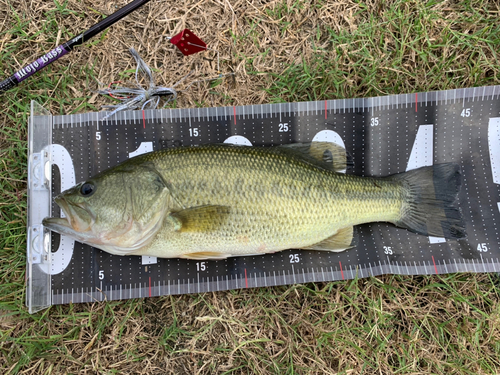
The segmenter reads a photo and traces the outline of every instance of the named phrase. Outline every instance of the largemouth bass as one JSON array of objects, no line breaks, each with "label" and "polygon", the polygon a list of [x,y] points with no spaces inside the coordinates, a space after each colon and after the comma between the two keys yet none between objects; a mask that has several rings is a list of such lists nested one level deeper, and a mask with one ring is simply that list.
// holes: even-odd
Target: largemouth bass
[{"label": "largemouth bass", "polygon": [[258,147],[221,144],[166,149],[134,157],[89,179],[60,194],[55,200],[65,214],[66,218],[47,218],[42,222],[45,227],[110,253],[121,255],[146,255],[166,258],[221,259],[231,256],[265,254],[292,248],[331,251],[340,251],[353,247],[353,225],[372,222],[387,222],[420,234],[457,239],[465,238],[465,233],[457,200],[460,183],[460,172],[457,164],[438,164],[383,178],[363,177],[340,173],[346,166],[346,151],[341,147],[327,141],[271,147]]}]

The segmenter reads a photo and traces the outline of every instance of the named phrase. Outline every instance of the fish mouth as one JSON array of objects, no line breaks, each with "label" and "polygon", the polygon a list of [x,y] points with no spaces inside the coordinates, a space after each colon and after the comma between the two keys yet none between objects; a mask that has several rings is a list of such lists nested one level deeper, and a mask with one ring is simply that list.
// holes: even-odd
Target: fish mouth
[{"label": "fish mouth", "polygon": [[70,222],[67,218],[44,218],[42,221],[43,226],[48,229],[52,231],[56,232],[62,235],[66,235],[80,242],[85,243],[89,243],[92,247],[91,241],[93,237],[91,233],[87,232],[79,232],[73,229]]},{"label": "fish mouth", "polygon": [[68,214],[68,205],[62,196],[57,196],[55,199],[56,204],[60,207],[65,217],[55,218],[44,218],[42,222],[43,226],[49,229],[59,233],[63,234],[69,230],[73,230]]},{"label": "fish mouth", "polygon": [[47,217],[42,220],[42,225],[47,228],[58,233],[65,234],[70,234],[74,231],[69,221],[65,218],[53,218]]},{"label": "fish mouth", "polygon": [[60,207],[65,217],[55,218],[47,218],[43,219],[42,224],[49,229],[59,233],[75,236],[75,234],[89,231],[94,221],[94,216],[80,204],[75,204],[66,200],[63,195],[59,195],[54,200],[56,204]]}]

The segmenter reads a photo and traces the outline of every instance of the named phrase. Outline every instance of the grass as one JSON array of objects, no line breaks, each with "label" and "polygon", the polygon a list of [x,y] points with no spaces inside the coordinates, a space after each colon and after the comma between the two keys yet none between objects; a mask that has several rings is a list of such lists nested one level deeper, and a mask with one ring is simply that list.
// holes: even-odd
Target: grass
[{"label": "grass", "polygon": [[[498,4],[482,0],[457,2],[383,1],[314,2],[282,0],[267,2],[177,2],[152,0],[149,4],[86,45],[2,97],[0,117],[0,367],[5,374],[43,374],[82,373],[111,374],[213,374],[491,374],[500,373],[500,278],[494,274],[456,274],[436,276],[389,276],[343,282],[321,283],[102,303],[55,306],[30,316],[24,306],[26,229],[27,127],[30,100],[35,99],[55,114],[94,111],[109,100],[93,95],[99,81],[106,84],[119,79],[132,84],[133,74],[119,75],[135,67],[126,49],[135,46],[156,71],[157,81],[168,86],[193,69],[193,80],[217,76],[213,59],[204,60],[201,54],[182,59],[160,35],[171,36],[186,26],[191,28],[220,53],[223,71],[237,71],[235,88],[223,81],[216,86],[194,84],[180,94],[175,107],[253,104],[276,102],[357,97],[500,84]],[[0,69],[4,77],[56,45],[73,36],[126,3],[97,1],[89,8],[87,2],[42,0],[32,9],[23,2],[0,0]]]},{"label": "grass", "polygon": [[348,28],[337,30],[326,24],[318,23],[313,39],[314,49],[310,55],[302,57],[300,63],[291,65],[283,71],[271,73],[276,79],[273,85],[267,88],[271,101],[298,101],[337,97],[342,98],[375,96],[411,92],[438,90],[491,84],[498,81],[498,46],[500,42],[500,26],[483,22],[486,9],[475,10],[467,3],[463,12],[458,12],[454,7],[436,13],[436,4],[415,2],[394,2],[377,17],[361,8],[356,18],[364,18],[364,22],[357,25],[354,31]]}]

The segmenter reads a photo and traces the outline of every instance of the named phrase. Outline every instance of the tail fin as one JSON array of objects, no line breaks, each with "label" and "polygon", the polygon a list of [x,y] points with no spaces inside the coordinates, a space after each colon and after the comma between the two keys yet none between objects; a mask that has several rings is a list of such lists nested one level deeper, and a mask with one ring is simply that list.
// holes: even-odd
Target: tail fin
[{"label": "tail fin", "polygon": [[458,194],[460,187],[460,169],[458,165],[453,163],[445,163],[413,170],[391,177],[402,181],[407,190],[406,204],[404,208],[401,220],[394,224],[420,234],[455,239],[462,239],[466,237],[465,229],[458,203]]}]

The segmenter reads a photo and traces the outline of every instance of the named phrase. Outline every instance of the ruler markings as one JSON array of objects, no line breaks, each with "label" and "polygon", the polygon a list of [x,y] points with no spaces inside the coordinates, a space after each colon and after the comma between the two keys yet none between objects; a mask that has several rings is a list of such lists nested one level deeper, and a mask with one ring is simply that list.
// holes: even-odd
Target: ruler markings
[{"label": "ruler markings", "polygon": [[389,265],[389,269],[391,274],[394,274],[394,272],[392,268],[392,264],[388,256],[386,257],[387,259],[387,264]]},{"label": "ruler markings", "polygon": [[449,273],[448,268],[446,263],[446,259],[443,260],[444,270],[446,272],[443,272],[447,274]]},{"label": "ruler markings", "polygon": [[436,264],[434,257],[435,256],[432,256],[432,260],[434,267],[435,273],[438,274],[439,274]]},{"label": "ruler markings", "polygon": [[[94,292],[90,291],[84,292],[79,292],[78,288],[70,293],[68,288],[65,292],[57,289],[52,290],[54,304],[58,304],[67,303],[71,301],[77,302],[78,298],[75,300],[75,295],[80,298],[78,302],[98,301],[119,299],[123,299],[123,289],[121,284],[115,287],[120,292],[118,296],[113,296],[113,290],[114,286],[107,287],[103,290],[98,290],[98,296],[94,296]],[[500,270],[500,264],[497,257],[496,262],[491,259],[491,263],[486,262],[481,271],[471,259],[472,269],[467,266],[467,262],[455,261],[455,266],[450,269],[447,265],[436,262],[437,273],[439,274],[439,269],[446,270],[447,273],[460,271],[465,272],[494,272]],[[369,267],[364,267],[354,268],[350,265],[348,270],[352,279],[363,277],[365,271],[371,270],[367,275],[375,276],[385,273],[384,265],[375,268],[379,271],[375,272]],[[286,271],[283,269],[283,276],[280,275],[280,281],[276,281],[274,285],[283,285],[290,284],[293,280],[291,274],[286,275]],[[130,288],[129,298],[142,297],[142,288],[148,289],[147,285]],[[265,279],[265,272],[263,277],[254,275],[254,280],[257,286],[267,286],[266,280],[262,285],[258,282]],[[313,272],[310,273],[304,272],[303,282],[315,281],[313,277]],[[208,283],[210,282],[202,279],[200,292],[210,290]],[[331,266],[331,278],[324,277],[324,281],[334,281],[338,279]],[[423,266],[428,275],[430,273],[427,265],[424,261]],[[152,284],[152,290],[162,290],[157,287],[154,281]],[[170,280],[167,280],[169,289],[166,293],[171,294],[170,285]],[[422,274],[417,265],[416,272],[412,274]],[[182,294],[182,287],[180,282],[178,294]],[[150,296],[157,296],[159,292],[152,292]],[[401,274],[411,275],[412,273],[407,269],[406,273]],[[90,296],[90,300],[86,299],[85,296]],[[220,290],[219,285],[217,290]]]},{"label": "ruler markings", "polygon": [[483,268],[483,272],[487,272],[486,269],[486,268],[483,257],[482,258],[482,254],[481,252],[479,253],[481,260],[481,261]]}]

